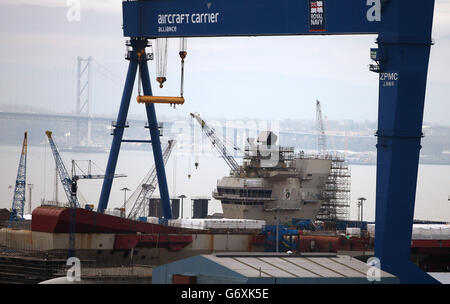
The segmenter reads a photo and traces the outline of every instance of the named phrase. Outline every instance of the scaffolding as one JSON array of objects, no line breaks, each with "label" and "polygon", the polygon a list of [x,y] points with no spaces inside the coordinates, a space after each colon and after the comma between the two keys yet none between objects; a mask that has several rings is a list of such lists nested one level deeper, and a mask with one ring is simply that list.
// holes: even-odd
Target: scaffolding
[{"label": "scaffolding", "polygon": [[323,203],[316,219],[324,221],[349,220],[350,204],[351,176],[351,172],[348,164],[343,157],[337,156],[331,156],[331,166],[330,173],[322,190],[322,195]]}]

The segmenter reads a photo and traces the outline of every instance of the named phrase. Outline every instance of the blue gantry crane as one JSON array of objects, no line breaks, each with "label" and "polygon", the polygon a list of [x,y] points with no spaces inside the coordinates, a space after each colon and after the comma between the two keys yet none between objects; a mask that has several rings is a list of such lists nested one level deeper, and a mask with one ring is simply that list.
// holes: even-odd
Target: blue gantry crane
[{"label": "blue gantry crane", "polygon": [[[370,57],[376,64],[370,65],[370,70],[379,74],[379,97],[377,141],[377,158],[376,223],[375,255],[380,261],[381,268],[399,277],[401,283],[437,283],[437,281],[410,262],[410,251],[419,155],[421,147],[423,113],[430,48],[433,43],[431,38],[434,8],[434,0],[419,1],[401,0],[280,0],[276,1],[260,0],[171,0],[122,1],[124,37],[130,37],[128,55],[129,65],[111,149],[99,204],[99,212],[107,206],[131,97],[138,67],[145,95],[152,96],[147,61],[150,57],[145,51],[150,39],[177,37],[203,37],[297,35],[345,35],[366,34],[377,35],[376,42],[379,47],[370,49]],[[171,218],[170,205],[154,104],[145,103],[163,208],[164,217]]]},{"label": "blue gantry crane", "polygon": [[[139,96],[137,97],[153,96],[152,92],[147,63],[151,56],[145,52],[145,48],[149,46],[147,38],[138,38],[127,41],[127,45],[130,49],[126,55],[126,59],[130,61],[126,80],[117,120],[113,126],[113,137],[104,180],[100,196],[98,208],[98,212],[102,213],[107,208],[120,148],[122,142],[147,142],[151,143],[158,182],[159,191],[161,199],[164,219],[168,220],[172,218],[172,214],[164,163],[160,139],[160,132],[155,109],[154,103],[150,102],[145,102],[149,133],[150,131],[151,141],[141,140],[123,140],[124,129],[128,127],[126,122],[130,101],[137,72],[139,67],[139,85],[141,82],[145,96]],[[166,100],[171,98],[162,98]],[[175,99],[183,99],[181,97]],[[174,103],[179,102],[175,100]]]},{"label": "blue gantry crane", "polygon": [[22,147],[18,170],[16,180],[14,191],[12,206],[10,216],[10,222],[15,221],[23,220],[25,202],[26,184],[26,174],[27,152],[27,132],[25,132]]}]

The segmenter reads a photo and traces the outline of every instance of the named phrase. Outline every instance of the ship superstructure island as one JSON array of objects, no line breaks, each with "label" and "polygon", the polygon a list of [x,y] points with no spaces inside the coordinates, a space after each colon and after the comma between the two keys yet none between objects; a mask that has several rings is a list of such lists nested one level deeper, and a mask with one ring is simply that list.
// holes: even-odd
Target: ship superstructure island
[{"label": "ship superstructure island", "polygon": [[[213,193],[214,198],[221,201],[224,217],[229,218],[256,219],[265,220],[267,224],[274,224],[278,221],[289,222],[293,219],[308,219],[315,220],[323,203],[323,197],[322,193],[331,170],[331,159],[320,158],[316,156],[307,156],[302,153],[294,154],[294,147],[280,147],[275,145],[277,137],[273,132],[267,131],[260,134],[257,141],[256,149],[246,148],[243,163],[239,171],[232,171],[230,175],[218,180],[217,188]],[[262,152],[265,148],[260,147],[267,147],[266,153]]]}]

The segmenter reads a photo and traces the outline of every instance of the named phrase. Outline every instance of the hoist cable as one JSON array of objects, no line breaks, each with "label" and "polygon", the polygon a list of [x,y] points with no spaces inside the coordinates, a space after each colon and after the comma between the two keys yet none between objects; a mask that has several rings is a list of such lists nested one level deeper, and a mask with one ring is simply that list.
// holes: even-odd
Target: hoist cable
[{"label": "hoist cable", "polygon": [[167,64],[167,57],[168,39],[166,38],[157,38],[156,41],[156,58],[157,76],[156,80],[160,83],[160,88],[162,88],[163,84],[166,80]]}]

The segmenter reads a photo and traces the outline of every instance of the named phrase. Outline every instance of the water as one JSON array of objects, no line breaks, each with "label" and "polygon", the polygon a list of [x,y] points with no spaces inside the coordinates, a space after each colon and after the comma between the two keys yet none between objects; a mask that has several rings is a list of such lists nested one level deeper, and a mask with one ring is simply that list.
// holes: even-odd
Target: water
[{"label": "water", "polygon": [[[450,221],[450,201],[448,201],[450,193],[450,165],[419,165],[418,179],[417,184],[415,211],[415,219],[445,221]],[[375,221],[376,173],[376,166],[351,166],[352,173],[351,202],[352,205],[350,218],[354,219],[358,219],[358,210],[356,203],[358,197],[365,197],[366,199],[363,210],[363,216],[365,220]]]},{"label": "water", "polygon": [[[191,216],[190,197],[195,196],[210,196],[218,180],[230,171],[220,156],[208,156],[190,157],[180,154],[175,148],[167,164],[166,171],[170,196],[185,195],[183,212],[186,218]],[[450,221],[450,202],[447,198],[450,194],[450,166],[442,165],[420,165],[417,188],[415,214],[415,219]],[[32,208],[39,206],[42,198],[52,200],[54,196],[55,167],[53,157],[49,147],[39,147],[31,146],[28,150],[27,173],[27,183],[35,184],[32,193]],[[121,151],[116,172],[127,174],[127,177],[115,179],[112,189],[108,208],[122,207],[124,200],[124,192],[119,190],[126,186],[134,191],[153,164],[153,157],[151,152],[139,151]],[[352,165],[351,170],[352,174],[350,219],[358,219],[357,197],[366,197],[364,208],[364,220],[374,221],[375,217],[375,192],[376,166]],[[0,146],[0,167],[2,171],[0,178],[0,208],[11,208],[14,187],[21,146]],[[91,160],[105,170],[108,157],[108,153],[78,153],[60,152],[70,174],[72,160]],[[87,203],[92,203],[97,206],[103,180],[80,180],[78,184],[82,196]],[[221,212],[220,203],[213,200],[209,213]],[[58,180],[59,187],[58,198],[62,201],[67,201],[62,187]],[[199,164],[198,169],[193,166],[197,160]],[[127,191],[127,198],[132,194]],[[29,199],[27,190],[27,204]],[[154,195],[159,196],[156,190]],[[187,178],[190,173],[192,178]]]},{"label": "water", "polygon": [[[184,206],[183,211],[184,217],[191,217],[190,198],[196,196],[206,196],[211,197],[211,193],[216,185],[217,179],[228,174],[229,170],[225,162],[217,156],[210,156],[200,157],[198,169],[193,166],[197,158],[180,155],[176,146],[166,166],[166,173],[170,196],[175,197],[183,194],[187,196],[184,200]],[[133,191],[127,191],[127,198],[130,196],[153,165],[153,156],[151,151],[131,151],[121,150],[115,173],[124,173],[128,177],[116,178],[113,183],[108,208],[123,207],[125,193],[119,189],[127,187]],[[55,178],[55,163],[50,147],[30,146],[28,150],[27,165],[27,184],[33,184],[32,197],[32,208],[39,206],[42,199],[54,200]],[[0,178],[0,208],[11,208],[14,188],[20,155],[21,147],[17,146],[0,146],[0,167],[2,171]],[[71,174],[71,160],[91,160],[104,171],[93,169],[92,174],[104,174],[108,158],[108,153],[80,153],[60,152],[67,170]],[[80,203],[92,203],[97,207],[103,180],[78,180],[78,194]],[[58,177],[58,201],[68,201]],[[221,212],[220,202],[214,201],[211,207],[212,212]],[[25,212],[28,212],[29,193],[27,187]],[[157,189],[153,195],[160,197]],[[87,162],[80,162],[86,167]],[[192,176],[188,179],[188,171]]]}]

